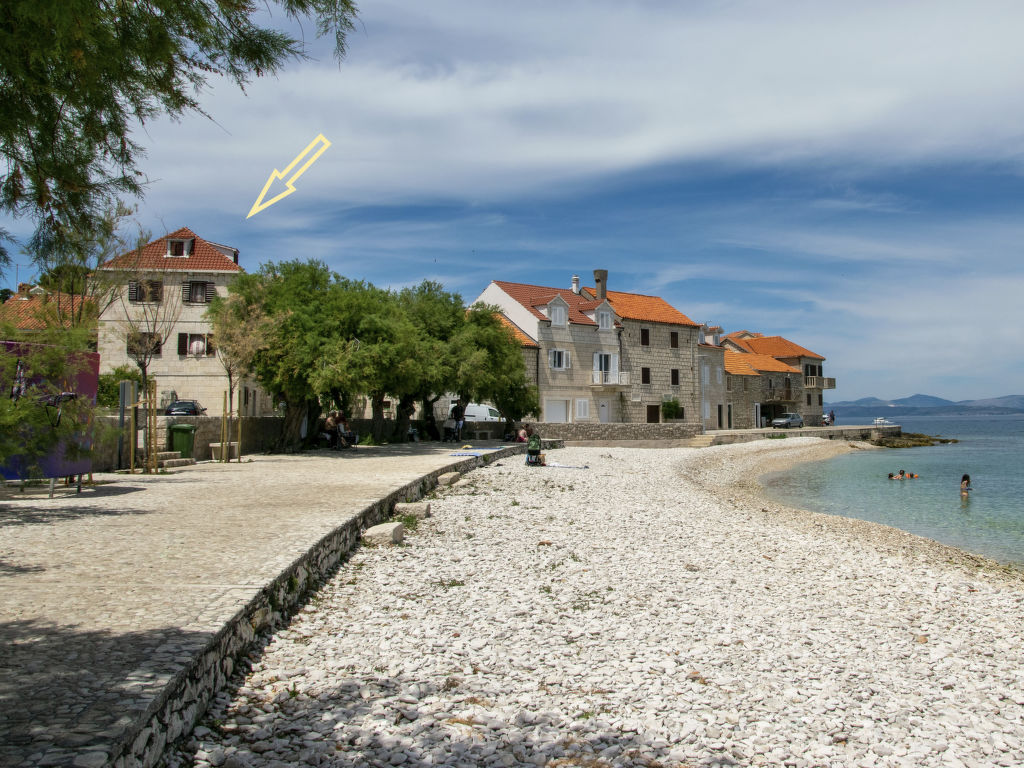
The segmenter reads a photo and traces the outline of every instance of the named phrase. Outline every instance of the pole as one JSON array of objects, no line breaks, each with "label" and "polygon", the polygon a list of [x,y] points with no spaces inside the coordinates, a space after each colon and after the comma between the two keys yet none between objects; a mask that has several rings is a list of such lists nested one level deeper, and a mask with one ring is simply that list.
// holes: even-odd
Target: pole
[{"label": "pole", "polygon": [[219,461],[226,462],[228,458],[225,452],[228,435],[227,391],[223,392],[223,407],[222,412],[221,435],[220,454]]},{"label": "pole", "polygon": [[242,446],[243,424],[243,418],[240,412],[239,415],[238,420],[237,439],[239,445],[238,454],[238,463],[241,463],[242,457]]},{"label": "pole", "polygon": [[132,404],[130,420],[130,464],[129,469],[130,473],[134,474],[137,437],[136,426],[136,417],[137,401],[133,400]]}]

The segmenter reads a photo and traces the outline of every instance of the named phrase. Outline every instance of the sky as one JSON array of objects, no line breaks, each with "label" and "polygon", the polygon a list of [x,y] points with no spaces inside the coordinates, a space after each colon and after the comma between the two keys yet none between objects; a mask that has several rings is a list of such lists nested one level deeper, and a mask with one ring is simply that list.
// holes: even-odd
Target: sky
[{"label": "sky", "polygon": [[[319,259],[344,276],[395,288],[435,279],[471,303],[493,279],[568,287],[573,273],[592,286],[594,268],[609,270],[609,289],[659,295],[696,321],[784,336],[825,357],[824,374],[838,380],[825,401],[931,394],[955,400],[1024,393],[1024,98],[1024,4],[1017,2],[923,2],[571,0],[558,1],[433,0],[429,3],[363,0],[347,58],[339,65],[312,22],[290,24],[271,3],[268,21],[303,37],[311,57],[245,89],[214,80],[201,99],[210,119],[190,114],[146,123],[136,134],[148,151],[140,165],[151,181],[136,218],[155,237],[186,225],[203,238],[238,247],[243,268],[286,259]],[[332,144],[296,183],[296,192],[249,219],[245,218],[272,170],[284,168],[321,132]],[[0,218],[0,225],[25,238],[31,222]],[[7,286],[26,279],[29,265],[6,274]]]}]

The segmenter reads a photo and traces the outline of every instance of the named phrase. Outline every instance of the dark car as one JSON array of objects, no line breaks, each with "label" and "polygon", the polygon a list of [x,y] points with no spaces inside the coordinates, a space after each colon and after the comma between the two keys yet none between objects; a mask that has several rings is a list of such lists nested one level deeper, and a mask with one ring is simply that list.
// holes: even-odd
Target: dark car
[{"label": "dark car", "polygon": [[166,409],[164,415],[190,415],[199,416],[204,414],[208,410],[195,400],[179,400],[171,403]]},{"label": "dark car", "polygon": [[804,427],[804,422],[802,416],[796,413],[784,413],[783,415],[772,420],[771,425],[774,428]]}]

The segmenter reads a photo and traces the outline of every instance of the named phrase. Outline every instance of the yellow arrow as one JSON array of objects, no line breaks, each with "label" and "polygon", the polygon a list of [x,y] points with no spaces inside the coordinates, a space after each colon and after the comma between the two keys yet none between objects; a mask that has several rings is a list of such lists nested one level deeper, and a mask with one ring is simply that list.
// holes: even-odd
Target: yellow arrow
[{"label": "yellow arrow", "polygon": [[[294,183],[323,153],[332,144],[322,134],[318,135],[283,171],[274,170],[268,179],[257,199],[247,215],[247,219],[263,210],[296,191]],[[268,200],[264,201],[275,179],[279,181],[284,181],[286,189]],[[318,144],[322,144],[297,171],[291,173],[303,159],[312,152]]]}]

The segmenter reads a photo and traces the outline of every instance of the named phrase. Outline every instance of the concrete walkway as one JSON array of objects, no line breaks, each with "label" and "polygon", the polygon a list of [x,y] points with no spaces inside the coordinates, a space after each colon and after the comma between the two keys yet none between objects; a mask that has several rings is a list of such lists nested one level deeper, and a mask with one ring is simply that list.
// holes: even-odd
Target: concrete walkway
[{"label": "concrete walkway", "polygon": [[[240,464],[202,464],[167,475],[96,475],[101,484],[77,494],[62,488],[52,500],[42,488],[21,492],[0,489],[0,595],[0,766],[103,765],[111,745],[147,710],[172,678],[259,592],[314,544],[365,507],[429,473],[465,460],[451,455],[454,448],[433,443],[255,458]],[[475,443],[475,450],[493,451],[500,445]]]}]

